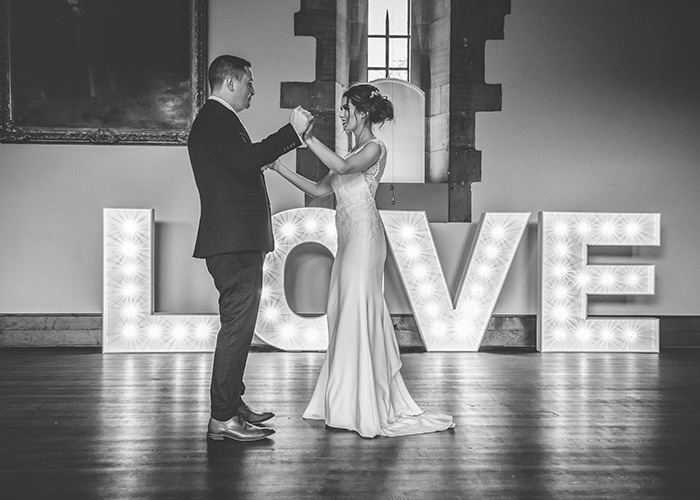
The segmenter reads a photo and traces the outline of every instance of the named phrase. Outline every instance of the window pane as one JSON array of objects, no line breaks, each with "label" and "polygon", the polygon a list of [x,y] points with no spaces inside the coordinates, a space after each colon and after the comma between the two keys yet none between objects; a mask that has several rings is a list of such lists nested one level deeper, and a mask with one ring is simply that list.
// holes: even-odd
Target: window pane
[{"label": "window pane", "polygon": [[369,0],[368,13],[368,34],[372,35],[379,34],[385,34],[385,26],[386,12],[389,12],[391,34],[398,34],[407,35],[409,32],[408,18],[409,0]]},{"label": "window pane", "polygon": [[391,7],[391,0],[369,0],[368,11],[368,34],[372,35],[375,34],[385,34],[385,23],[386,13]]},{"label": "window pane", "polygon": [[407,39],[399,38],[401,39],[394,39],[390,40],[390,66],[395,67],[408,68],[408,43]]},{"label": "window pane", "polygon": [[[404,80],[408,80],[408,73],[410,53],[410,18],[409,14],[410,0],[368,0],[368,53],[367,57],[368,67],[368,80],[387,77],[386,72],[381,73],[380,68],[392,67],[398,70],[395,77]],[[386,53],[386,35],[389,35],[389,54]],[[385,24],[388,15],[389,22],[389,33],[387,33]],[[392,38],[397,36],[401,38]]]},{"label": "window pane", "polygon": [[385,50],[386,52],[385,39],[379,38],[368,38],[368,66],[373,67],[386,67]]},{"label": "window pane", "polygon": [[408,71],[406,70],[390,70],[389,75],[390,78],[400,79],[401,80],[408,81]]},{"label": "window pane", "polygon": [[391,34],[398,35],[409,35],[409,23],[408,18],[409,0],[392,0],[392,8],[390,11],[390,26]]},{"label": "window pane", "polygon": [[368,70],[368,82],[370,82],[378,79],[382,79],[386,78],[386,74],[385,71],[381,70]]}]

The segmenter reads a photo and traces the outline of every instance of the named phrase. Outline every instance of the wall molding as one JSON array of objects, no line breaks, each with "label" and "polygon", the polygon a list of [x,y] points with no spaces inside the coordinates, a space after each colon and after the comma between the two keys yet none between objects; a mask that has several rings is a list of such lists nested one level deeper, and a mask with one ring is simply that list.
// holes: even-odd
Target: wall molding
[{"label": "wall molding", "polygon": [[[70,313],[68,314],[0,314],[0,348],[34,347],[41,348],[49,347],[100,348],[102,344],[102,313]],[[535,315],[494,315],[490,321],[480,350],[518,349],[535,350],[537,319]],[[692,316],[654,316],[660,319],[660,345],[661,349],[676,348],[700,348],[700,315]],[[415,322],[412,315],[391,315],[401,352],[423,352],[424,348]],[[276,350],[255,337],[253,344],[254,350]]]}]

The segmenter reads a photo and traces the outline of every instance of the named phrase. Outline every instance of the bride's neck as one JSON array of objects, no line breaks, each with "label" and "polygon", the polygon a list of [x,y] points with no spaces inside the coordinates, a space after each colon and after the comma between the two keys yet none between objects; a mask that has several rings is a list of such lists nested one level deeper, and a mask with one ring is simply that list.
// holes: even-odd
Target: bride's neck
[{"label": "bride's neck", "polygon": [[356,148],[362,145],[373,138],[375,138],[370,125],[366,125],[358,132],[360,133],[355,134],[355,148]]}]

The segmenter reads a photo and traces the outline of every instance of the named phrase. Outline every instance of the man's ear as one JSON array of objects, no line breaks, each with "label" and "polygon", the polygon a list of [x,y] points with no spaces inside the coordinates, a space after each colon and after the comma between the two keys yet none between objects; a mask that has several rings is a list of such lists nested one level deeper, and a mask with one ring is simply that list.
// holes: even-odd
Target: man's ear
[{"label": "man's ear", "polygon": [[235,88],[235,84],[236,82],[235,77],[232,76],[228,78],[227,77],[226,84],[229,91],[233,92]]}]

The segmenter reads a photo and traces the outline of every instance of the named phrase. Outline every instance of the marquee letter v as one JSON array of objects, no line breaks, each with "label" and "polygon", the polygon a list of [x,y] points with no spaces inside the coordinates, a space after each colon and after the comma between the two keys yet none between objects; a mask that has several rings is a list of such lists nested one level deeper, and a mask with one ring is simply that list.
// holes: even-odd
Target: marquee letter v
[{"label": "marquee letter v", "polygon": [[453,301],[443,273],[425,213],[404,211],[380,211],[390,248],[394,257],[420,333],[427,351],[478,351],[517,248],[523,236],[530,213],[483,213],[457,292],[456,300]]}]

